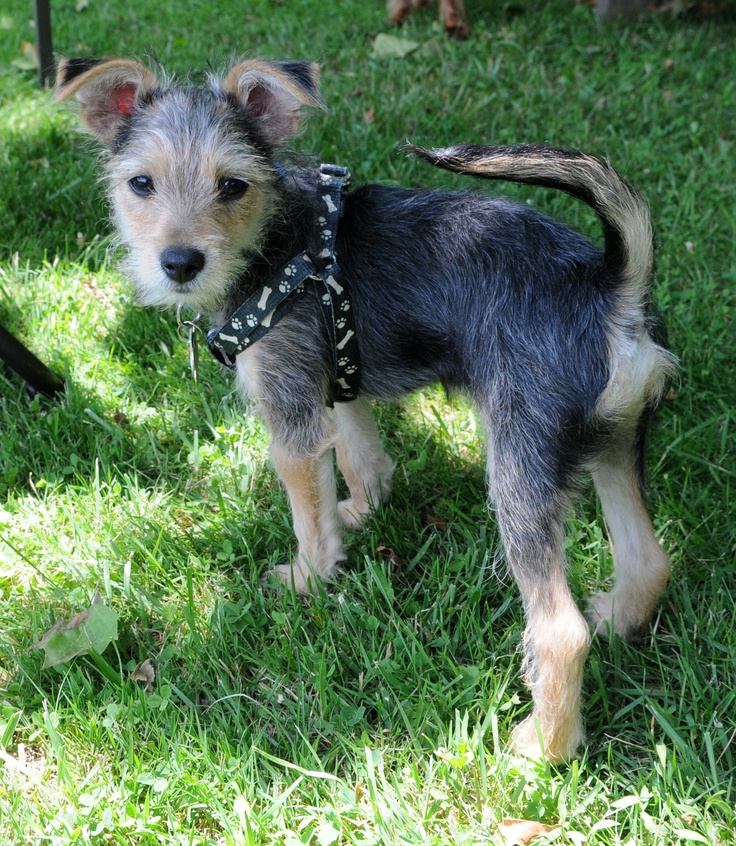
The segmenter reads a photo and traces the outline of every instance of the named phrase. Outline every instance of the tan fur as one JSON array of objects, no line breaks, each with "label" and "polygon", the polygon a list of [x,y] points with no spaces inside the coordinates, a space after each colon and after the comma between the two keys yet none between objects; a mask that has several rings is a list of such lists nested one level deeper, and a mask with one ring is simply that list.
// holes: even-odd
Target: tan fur
[{"label": "tan fur", "polygon": [[587,611],[588,618],[597,633],[614,632],[627,639],[635,639],[642,636],[651,619],[658,601],[667,583],[671,568],[669,558],[657,540],[641,494],[636,469],[628,465],[627,457],[632,451],[614,446],[597,464],[592,473],[613,545],[616,581],[611,593],[601,592],[591,598]]},{"label": "tan fur", "polygon": [[[467,38],[471,31],[466,20],[465,6],[463,0],[439,0],[439,19],[446,33],[452,37],[461,40]],[[391,22],[396,25],[400,25],[408,20],[412,12],[412,8],[426,8],[430,6],[432,0],[388,0],[387,6]]]},{"label": "tan fur", "polygon": [[[131,157],[117,156],[108,172],[110,182],[116,228],[123,242],[136,245],[127,258],[130,275],[147,282],[141,288],[140,302],[150,305],[175,305],[185,302],[200,310],[208,310],[218,305],[227,287],[240,268],[242,252],[259,246],[263,228],[275,212],[271,188],[273,176],[264,167],[259,157],[229,150],[223,145],[192,144],[185,136],[177,139],[160,138],[154,143],[142,144]],[[207,284],[194,291],[182,292],[167,279],[160,266],[159,257],[165,247],[177,243],[196,244],[208,255]],[[224,205],[218,201],[215,186],[223,175],[237,176],[249,183],[249,203]],[[127,181],[143,171],[151,177],[157,187],[156,196],[142,198],[130,191]]]},{"label": "tan fur", "polygon": [[[158,83],[156,76],[145,67],[134,61],[125,59],[111,59],[102,64],[73,79],[70,83],[57,85],[55,99],[60,101],[76,94],[80,107],[80,116],[86,129],[94,134],[104,143],[109,143],[117,134],[122,118],[111,106],[111,96],[114,91],[128,87],[134,89],[138,96],[156,87]],[[59,65],[59,81],[64,77],[66,63],[63,59]]]},{"label": "tan fur", "polygon": [[288,492],[293,518],[294,530],[298,543],[298,553],[293,562],[276,566],[272,572],[284,583],[293,586],[297,593],[316,592],[318,579],[328,579],[335,575],[338,561],[344,558],[337,515],[337,502],[331,452],[326,450],[316,457],[304,458],[282,451],[281,445],[272,442],[271,453],[274,466]]},{"label": "tan fur", "polygon": [[[261,128],[272,143],[278,143],[282,138],[295,136],[301,125],[303,106],[322,106],[321,100],[318,95],[311,96],[286,73],[279,73],[274,64],[256,59],[239,63],[228,73],[222,82],[222,89],[259,113],[261,121]],[[311,82],[314,92],[318,91],[320,74],[318,65],[313,63],[309,65]]]},{"label": "tan fur", "polygon": [[[513,741],[516,751],[535,757],[542,753],[551,761],[567,760],[575,756],[584,738],[584,730],[580,711],[583,668],[589,650],[590,632],[570,593],[567,583],[561,570],[549,594],[539,598],[526,606],[528,624],[525,636],[525,649],[531,662],[525,677],[533,696],[535,710],[514,730]],[[541,734],[543,749],[539,746]]]},{"label": "tan fur", "polygon": [[371,410],[371,404],[362,397],[352,403],[336,405],[334,411],[337,425],[336,455],[339,468],[348,486],[350,497],[338,505],[341,521],[350,528],[358,528],[370,511],[389,499],[390,479],[395,465],[386,453],[378,433]]}]

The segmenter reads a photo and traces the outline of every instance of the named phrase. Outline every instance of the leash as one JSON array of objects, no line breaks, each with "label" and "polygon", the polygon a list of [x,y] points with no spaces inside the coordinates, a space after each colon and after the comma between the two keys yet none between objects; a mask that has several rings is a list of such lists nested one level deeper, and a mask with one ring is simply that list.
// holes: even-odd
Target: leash
[{"label": "leash", "polygon": [[[222,325],[211,330],[207,338],[208,347],[215,358],[230,369],[234,369],[236,356],[258,340],[284,317],[295,303],[307,291],[307,283],[311,282],[315,287],[333,354],[333,393],[329,404],[354,400],[358,395],[360,376],[359,352],[352,308],[347,290],[340,282],[340,270],[336,253],[336,237],[343,199],[350,177],[347,168],[323,163],[319,169],[319,194],[322,206],[318,215],[320,250],[315,256],[304,251],[292,259],[259,290],[238,307]],[[190,346],[195,328],[190,328]],[[189,327],[191,322],[181,322],[182,327]]]}]

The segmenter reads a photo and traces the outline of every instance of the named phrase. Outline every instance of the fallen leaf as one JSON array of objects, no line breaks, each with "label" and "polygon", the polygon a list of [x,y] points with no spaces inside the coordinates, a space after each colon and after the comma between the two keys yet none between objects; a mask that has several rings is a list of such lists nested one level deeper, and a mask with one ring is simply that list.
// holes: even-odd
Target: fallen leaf
[{"label": "fallen leaf", "polygon": [[84,288],[86,288],[91,295],[100,301],[106,303],[111,303],[111,298],[101,289],[99,287],[93,278],[84,278],[81,282]]},{"label": "fallen leaf", "polygon": [[559,825],[555,826],[544,824],[536,821],[505,818],[499,827],[499,831],[504,839],[504,846],[525,846],[530,843],[539,836],[553,831],[560,827]]},{"label": "fallen leaf", "polygon": [[36,45],[25,40],[21,42],[21,55],[11,61],[11,65],[22,70],[37,70],[39,65]]},{"label": "fallen leaf", "polygon": [[419,42],[414,41],[393,35],[383,33],[379,33],[374,40],[373,47],[373,55],[384,58],[402,58],[414,51],[420,46]]},{"label": "fallen leaf", "polygon": [[148,694],[152,693],[154,689],[153,684],[155,677],[155,670],[150,659],[146,659],[138,664],[130,674],[131,681],[138,681],[144,683],[144,691]]},{"label": "fallen leaf", "polygon": [[370,124],[374,122],[376,115],[376,111],[374,107],[372,107],[364,111],[364,123]]},{"label": "fallen leaf", "polygon": [[391,565],[391,574],[395,575],[403,569],[405,565],[405,561],[392,548],[382,545],[381,545],[376,548],[376,552],[384,559],[389,561]]},{"label": "fallen leaf", "polygon": [[89,609],[79,612],[69,621],[59,620],[34,644],[28,650],[43,649],[45,653],[43,668],[64,663],[79,655],[93,652],[102,653],[112,641],[117,639],[117,629],[118,613],[103,604],[99,592],[97,592]]},{"label": "fallen leaf", "polygon": [[431,527],[435,528],[440,531],[447,531],[447,524],[445,520],[439,516],[433,515],[425,515],[425,523]]}]

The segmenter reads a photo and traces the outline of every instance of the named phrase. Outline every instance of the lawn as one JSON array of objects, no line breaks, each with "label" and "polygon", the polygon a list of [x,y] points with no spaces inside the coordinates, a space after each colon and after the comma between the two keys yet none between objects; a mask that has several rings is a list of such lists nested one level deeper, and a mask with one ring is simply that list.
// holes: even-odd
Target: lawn
[{"label": "lawn", "polygon": [[[23,65],[22,40],[33,41],[30,2],[4,0],[0,16],[0,321],[67,379],[68,389],[60,403],[29,398],[17,377],[0,373],[0,844],[13,844],[508,844],[521,839],[504,818],[537,821],[553,828],[534,842],[621,845],[736,842],[736,636],[733,623],[736,565],[736,202],[736,17],[729,5],[703,18],[598,23],[590,9],[567,0],[467,3],[474,32],[464,44],[446,40],[431,11],[418,13],[398,35],[407,55],[390,57],[376,50],[375,36],[391,33],[382,2],[326,4],[317,0],[165,3],[53,3],[55,46],[61,55],[151,56],[179,75],[224,66],[240,55],[319,60],[328,112],[312,116],[299,143],[301,152],[351,167],[354,182],[468,186],[406,157],[399,147],[407,138],[420,144],[547,142],[606,156],[648,198],[657,233],[658,271],[654,294],[682,368],[650,441],[650,512],[675,569],[651,634],[642,645],[596,640],[584,678],[588,744],[580,761],[556,767],[515,757],[507,746],[511,729],[531,708],[519,671],[523,621],[517,590],[503,567],[493,515],[485,505],[482,437],[472,407],[435,390],[378,410],[379,424],[398,466],[393,500],[351,542],[347,571],[334,588],[307,602],[261,580],[262,572],[294,551],[286,498],[269,465],[265,430],[236,397],[230,376],[203,356],[199,387],[189,375],[188,352],[172,314],[138,308],[118,267],[93,145],[80,133],[72,110],[54,104]],[[27,651],[51,625],[89,607],[96,593],[118,616],[118,636],[105,651],[44,669],[42,650]],[[611,558],[599,509],[586,490],[568,524],[570,580],[579,603],[611,578]],[[567,196],[502,185],[494,189],[533,204],[600,238],[594,216]],[[156,672],[150,689],[129,674],[147,658]]]}]

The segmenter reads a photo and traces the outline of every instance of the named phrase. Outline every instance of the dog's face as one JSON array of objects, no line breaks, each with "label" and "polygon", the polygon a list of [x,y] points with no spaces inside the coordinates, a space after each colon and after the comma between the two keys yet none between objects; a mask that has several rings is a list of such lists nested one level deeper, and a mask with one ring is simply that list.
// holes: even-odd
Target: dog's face
[{"label": "dog's face", "polygon": [[116,228],[128,254],[128,269],[137,286],[140,302],[149,305],[190,305],[199,310],[214,310],[228,286],[240,274],[261,246],[265,226],[278,210],[274,185],[278,177],[272,158],[277,150],[297,132],[304,105],[319,105],[317,66],[308,64],[249,61],[238,64],[222,80],[213,78],[208,85],[199,87],[160,83],[150,71],[135,62],[115,59],[99,62],[67,60],[60,65],[57,87],[58,100],[77,94],[83,123],[108,149],[107,174]]}]

